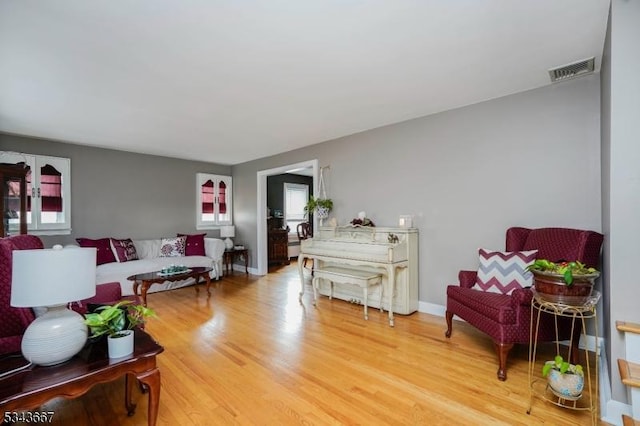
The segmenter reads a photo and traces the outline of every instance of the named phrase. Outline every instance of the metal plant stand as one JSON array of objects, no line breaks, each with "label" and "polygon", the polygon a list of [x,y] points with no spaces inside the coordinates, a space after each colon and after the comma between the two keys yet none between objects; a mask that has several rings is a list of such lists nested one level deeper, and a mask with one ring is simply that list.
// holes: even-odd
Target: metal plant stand
[{"label": "metal plant stand", "polygon": [[[530,386],[530,399],[527,414],[531,413],[533,402],[536,397],[559,406],[574,410],[590,411],[593,426],[598,424],[597,407],[599,346],[596,316],[596,305],[600,297],[600,293],[596,291],[581,305],[571,305],[546,301],[541,295],[533,290],[534,296],[532,300],[530,341],[529,350],[529,368],[528,375]],[[556,339],[556,355],[563,355],[563,359],[570,359],[571,341],[565,354],[562,353],[558,339],[558,318],[563,317],[571,318],[572,336],[575,327],[581,327],[581,333],[586,336],[586,327],[588,320],[593,319],[595,338],[595,367],[592,371],[588,348],[584,348],[584,373],[585,385],[582,394],[576,398],[560,395],[553,391],[541,373],[543,363],[536,364],[537,340],[541,314],[545,312],[554,316]]]}]

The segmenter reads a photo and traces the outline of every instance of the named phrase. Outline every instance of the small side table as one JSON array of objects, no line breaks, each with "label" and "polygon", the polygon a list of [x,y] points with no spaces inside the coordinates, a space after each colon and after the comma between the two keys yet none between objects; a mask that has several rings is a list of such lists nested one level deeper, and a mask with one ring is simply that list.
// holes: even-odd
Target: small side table
[{"label": "small side table", "polygon": [[225,275],[228,275],[233,263],[235,259],[239,257],[244,258],[245,268],[245,273],[248,274],[248,249],[244,248],[245,249],[237,249],[233,248],[235,249],[225,250],[223,257],[223,261],[225,268]]}]

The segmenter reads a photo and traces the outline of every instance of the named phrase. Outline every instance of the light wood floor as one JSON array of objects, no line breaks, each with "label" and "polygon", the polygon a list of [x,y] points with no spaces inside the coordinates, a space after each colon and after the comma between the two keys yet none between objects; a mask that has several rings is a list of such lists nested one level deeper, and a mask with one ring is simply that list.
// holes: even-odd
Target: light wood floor
[{"label": "light wood floor", "polygon": [[[249,276],[238,272],[214,284],[210,299],[202,288],[198,296],[192,287],[149,295],[148,303],[159,315],[148,323],[147,329],[166,349],[158,358],[162,381],[158,425],[287,425],[291,424],[318,425],[358,424],[369,425],[521,425],[541,424],[566,425],[590,424],[589,412],[567,410],[536,399],[531,414],[526,414],[529,403],[527,347],[514,349],[508,367],[508,381],[501,382],[496,379],[496,357],[490,340],[464,323],[455,322],[452,339],[444,338],[445,322],[443,318],[420,313],[396,317],[395,328],[389,327],[386,315],[370,308],[368,322],[363,319],[361,306],[321,297],[318,309],[312,306],[309,278],[302,305],[298,302],[299,282],[294,264],[263,277]],[[138,409],[133,417],[127,417],[123,402],[124,381],[97,385],[82,397],[74,400],[56,399],[41,408],[55,411],[54,425],[146,425],[147,395],[138,394]]]}]

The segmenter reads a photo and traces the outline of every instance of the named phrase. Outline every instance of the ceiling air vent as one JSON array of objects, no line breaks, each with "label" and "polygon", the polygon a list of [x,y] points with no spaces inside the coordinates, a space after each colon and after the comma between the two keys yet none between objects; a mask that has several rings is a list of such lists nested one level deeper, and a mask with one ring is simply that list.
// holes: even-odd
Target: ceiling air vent
[{"label": "ceiling air vent", "polygon": [[594,71],[594,66],[595,58],[592,57],[587,59],[579,61],[548,70],[552,82],[557,82],[577,77]]}]

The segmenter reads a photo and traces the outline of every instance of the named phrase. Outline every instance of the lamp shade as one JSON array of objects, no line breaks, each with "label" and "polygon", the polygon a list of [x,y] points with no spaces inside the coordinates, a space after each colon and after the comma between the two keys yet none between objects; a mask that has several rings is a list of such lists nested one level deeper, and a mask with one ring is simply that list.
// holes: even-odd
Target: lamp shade
[{"label": "lamp shade", "polygon": [[13,250],[11,305],[15,307],[30,307],[53,306],[84,299],[94,296],[96,288],[96,248],[68,248],[62,249]]},{"label": "lamp shade", "polygon": [[235,227],[232,225],[228,226],[222,226],[220,229],[220,236],[223,238],[234,237],[235,235]]}]

